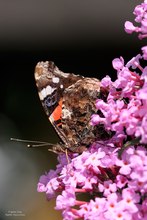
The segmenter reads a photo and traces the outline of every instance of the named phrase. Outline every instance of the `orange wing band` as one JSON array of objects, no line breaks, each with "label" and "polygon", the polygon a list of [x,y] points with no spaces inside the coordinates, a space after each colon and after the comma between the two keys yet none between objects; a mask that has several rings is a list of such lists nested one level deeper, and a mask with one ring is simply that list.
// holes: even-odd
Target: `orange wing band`
[{"label": "orange wing band", "polygon": [[[61,121],[62,107],[62,98],[59,102],[58,106],[56,107],[52,114],[53,119],[56,123],[57,120],[58,122]],[[57,126],[60,126],[61,124],[62,123],[58,123]]]}]

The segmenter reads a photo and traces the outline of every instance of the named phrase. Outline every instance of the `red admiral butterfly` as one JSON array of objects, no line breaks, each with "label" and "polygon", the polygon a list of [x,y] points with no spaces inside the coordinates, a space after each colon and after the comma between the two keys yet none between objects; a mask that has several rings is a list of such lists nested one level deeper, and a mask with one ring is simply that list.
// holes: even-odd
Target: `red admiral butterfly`
[{"label": "red admiral butterfly", "polygon": [[53,151],[58,152],[65,151],[63,150],[67,149],[72,152],[81,152],[97,139],[98,139],[98,134],[100,129],[98,129],[90,124],[91,115],[97,111],[95,106],[95,102],[99,95],[100,87],[100,82],[98,79],[85,77],[78,75],[66,73],[63,72],[58,69],[53,62],[47,61],[45,62],[40,62],[36,65],[35,72],[35,78],[38,91],[41,102],[49,120],[55,129],[61,140],[63,144],[57,144],[54,148],[53,146]]}]

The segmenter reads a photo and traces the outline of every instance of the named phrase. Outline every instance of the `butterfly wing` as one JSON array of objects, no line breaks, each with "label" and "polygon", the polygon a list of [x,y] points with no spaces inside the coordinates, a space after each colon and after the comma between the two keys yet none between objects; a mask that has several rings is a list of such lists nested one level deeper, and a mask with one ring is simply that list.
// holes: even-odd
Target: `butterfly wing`
[{"label": "butterfly wing", "polygon": [[92,143],[98,138],[96,126],[92,126],[90,122],[91,118],[91,115],[97,112],[96,106],[95,104],[100,92],[100,82],[98,79],[85,77],[85,78],[79,80],[72,85],[65,89],[63,98],[62,119],[62,127],[63,131],[66,135],[66,137],[68,140],[70,148],[73,151],[82,151],[79,149],[84,147],[83,146],[87,147]]},{"label": "butterfly wing", "polygon": [[64,143],[67,144],[67,139],[65,133],[63,132],[62,125],[62,111],[63,95],[65,90],[69,87],[74,84],[79,80],[85,78],[83,77],[78,75],[66,73],[63,72],[58,69],[53,62],[49,61],[45,61],[47,62],[38,62],[35,69],[35,78],[39,96],[44,109],[48,117],[48,118],[54,127],[59,136]]},{"label": "butterfly wing", "polygon": [[58,144],[51,151],[58,152],[64,152],[62,151],[68,148],[70,151],[80,153],[94,141],[106,139],[112,135],[106,132],[103,125],[91,126],[90,121],[92,114],[97,113],[97,110],[95,104],[97,98],[103,97],[103,93],[101,93],[100,88],[100,82],[98,79],[85,77],[73,74],[65,73],[61,71],[57,68],[53,62],[48,61],[44,62],[40,62],[36,65],[35,72],[35,77],[36,83],[38,90],[39,96],[45,111],[49,119],[65,146]]}]

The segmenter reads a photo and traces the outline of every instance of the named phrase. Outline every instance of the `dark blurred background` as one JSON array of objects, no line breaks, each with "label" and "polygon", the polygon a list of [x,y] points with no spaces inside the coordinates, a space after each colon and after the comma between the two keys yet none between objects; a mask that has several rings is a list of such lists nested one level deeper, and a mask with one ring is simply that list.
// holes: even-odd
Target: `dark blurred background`
[{"label": "dark blurred background", "polygon": [[[53,153],[47,151],[48,148],[28,149],[25,144],[10,141],[11,137],[34,140],[40,140],[56,143],[58,139],[45,114],[40,103],[37,92],[34,79],[34,70],[35,66],[38,61],[52,60],[63,72],[71,72],[87,76],[91,76],[101,78],[108,74],[115,80],[116,74],[111,65],[113,59],[117,57],[123,56],[126,62],[140,52],[140,47],[145,44],[145,41],[139,41],[136,35],[129,35],[124,32],[124,21],[134,19],[132,12],[135,6],[142,1],[114,0],[40,0],[27,0],[23,1],[17,0],[0,0],[0,104],[0,193],[1,197],[0,202],[0,220],[11,219],[37,220],[58,219],[62,219],[59,212],[54,211],[54,201],[46,202],[44,194],[37,193],[36,189],[39,176],[50,169],[54,169],[57,162],[56,157]],[[21,213],[25,216],[14,217],[12,212],[16,213]],[[7,216],[10,214],[11,218]]]}]

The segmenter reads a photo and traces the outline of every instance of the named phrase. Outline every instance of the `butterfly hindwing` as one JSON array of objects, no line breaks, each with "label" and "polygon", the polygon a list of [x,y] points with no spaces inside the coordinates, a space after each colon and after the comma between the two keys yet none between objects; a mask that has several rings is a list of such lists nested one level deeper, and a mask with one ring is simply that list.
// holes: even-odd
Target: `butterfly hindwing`
[{"label": "butterfly hindwing", "polygon": [[62,127],[63,131],[66,135],[66,137],[68,140],[68,145],[74,149],[77,148],[84,146],[86,147],[90,145],[95,139],[96,141],[95,131],[96,127],[91,125],[90,121],[91,117],[91,115],[97,112],[96,106],[95,105],[97,97],[98,99],[98,94],[100,86],[100,81],[98,80],[99,79],[86,77],[82,79],[77,81],[76,83],[65,89],[63,98],[62,109]]}]

